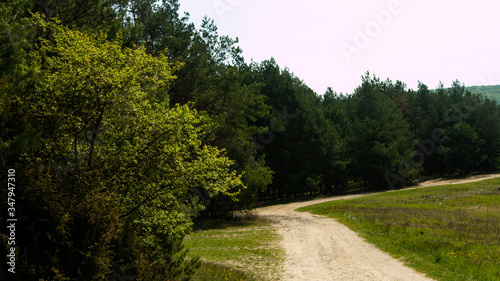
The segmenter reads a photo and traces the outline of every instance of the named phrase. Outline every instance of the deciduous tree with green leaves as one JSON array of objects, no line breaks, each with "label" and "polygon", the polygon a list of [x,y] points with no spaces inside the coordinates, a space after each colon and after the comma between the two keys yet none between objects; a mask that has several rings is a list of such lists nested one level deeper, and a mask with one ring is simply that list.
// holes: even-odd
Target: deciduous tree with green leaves
[{"label": "deciduous tree with green leaves", "polygon": [[[265,96],[260,94],[261,85],[249,80],[250,72],[243,59],[242,51],[237,44],[238,40],[219,34],[214,20],[204,17],[198,30],[193,23],[189,23],[189,14],[179,15],[179,0],[156,1],[146,0],[131,0],[126,7],[130,18],[127,24],[133,26],[131,29],[140,31],[140,36],[136,41],[143,43],[148,53],[155,56],[163,51],[174,61],[182,61],[186,66],[175,72],[178,78],[172,84],[168,91],[171,105],[191,103],[193,107],[207,115],[214,121],[214,127],[204,140],[208,143],[226,150],[228,157],[236,162],[234,169],[243,174],[243,181],[248,188],[243,191],[237,202],[222,195],[209,202],[205,215],[212,216],[225,215],[235,211],[251,208],[258,193],[270,183],[272,173],[263,160],[257,157],[257,146],[251,141],[254,136],[266,130],[265,126],[256,126],[256,120],[269,114],[271,108],[265,104]],[[256,181],[260,177],[262,181]]]},{"label": "deciduous tree with green leaves", "polygon": [[191,231],[191,219],[204,207],[196,192],[201,189],[207,197],[223,194],[233,199],[243,187],[240,176],[229,168],[234,163],[225,156],[225,152],[202,142],[203,136],[213,125],[210,119],[190,108],[189,104],[171,107],[166,97],[158,98],[158,93],[175,79],[173,72],[182,65],[171,63],[163,53],[156,56],[147,55],[142,46],[135,48],[122,48],[120,40],[108,41],[105,33],[96,36],[68,29],[55,21],[46,21],[36,14],[30,23],[41,35],[35,49],[28,54],[24,67],[31,75],[25,78],[25,86],[3,103],[15,102],[26,115],[26,132],[36,139],[36,145],[22,145],[10,139],[2,139],[2,149],[8,150],[17,144],[17,167],[26,175],[25,188],[18,196],[24,207],[25,215],[33,224],[23,224],[19,230],[23,255],[22,276],[29,280],[42,278],[64,280],[101,280],[110,277],[113,270],[126,270],[137,276],[137,280],[163,280],[173,278],[187,279],[198,263],[197,259],[187,260],[181,241]]}]

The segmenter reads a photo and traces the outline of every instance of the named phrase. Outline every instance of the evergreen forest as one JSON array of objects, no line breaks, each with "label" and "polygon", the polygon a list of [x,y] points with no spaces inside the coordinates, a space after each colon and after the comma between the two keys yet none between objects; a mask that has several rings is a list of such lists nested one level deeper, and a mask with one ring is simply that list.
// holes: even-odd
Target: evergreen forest
[{"label": "evergreen forest", "polygon": [[[15,171],[15,185],[10,189],[2,188],[2,220],[7,222],[9,206],[14,209],[17,220],[15,246],[8,244],[9,235],[5,227],[1,232],[4,253],[0,258],[3,265],[7,264],[10,247],[15,247],[15,276],[2,265],[0,280],[75,280],[110,280],[115,272],[126,272],[140,280],[189,280],[201,260],[188,258],[183,239],[191,232],[194,218],[220,218],[251,210],[259,203],[292,199],[312,194],[341,194],[355,188],[365,191],[402,188],[421,178],[497,171],[500,165],[500,108],[496,101],[466,87],[459,81],[433,89],[421,83],[417,89],[410,89],[401,81],[382,80],[370,73],[360,73],[360,85],[351,93],[340,94],[329,88],[323,93],[316,93],[289,69],[281,66],[272,57],[265,61],[247,63],[237,39],[219,34],[214,20],[205,17],[200,28],[190,22],[189,14],[180,14],[178,0],[14,0],[0,3],[0,162],[2,180],[6,185],[8,171]],[[16,198],[8,207],[6,197]]]}]

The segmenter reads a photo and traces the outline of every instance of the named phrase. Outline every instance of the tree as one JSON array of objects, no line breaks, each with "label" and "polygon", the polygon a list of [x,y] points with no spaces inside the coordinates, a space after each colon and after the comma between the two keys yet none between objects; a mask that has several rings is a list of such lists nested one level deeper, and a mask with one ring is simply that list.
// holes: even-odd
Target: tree
[{"label": "tree", "polygon": [[341,192],[343,188],[347,187],[348,175],[347,167],[352,160],[349,154],[348,139],[350,128],[349,118],[346,106],[347,97],[341,95],[337,95],[330,87],[323,96],[322,106],[325,117],[328,121],[330,127],[326,132],[322,146],[327,150],[322,164],[324,184],[326,193],[337,192]]},{"label": "tree", "polygon": [[480,162],[480,147],[482,146],[482,142],[472,126],[464,122],[460,122],[448,129],[446,133],[448,138],[447,146],[448,150],[445,156],[446,161],[448,164],[450,174],[458,171],[461,174],[468,174],[477,169]]},{"label": "tree", "polygon": [[267,133],[257,136],[261,144],[262,154],[265,154],[270,166],[276,173],[272,186],[267,190],[266,195],[274,199],[278,197],[295,197],[309,193],[326,192],[331,193],[334,188],[346,183],[345,168],[346,161],[344,152],[345,139],[340,137],[340,126],[333,123],[337,120],[327,118],[326,113],[334,117],[336,108],[331,107],[326,112],[322,98],[286,69],[281,70],[274,59],[263,61],[260,65],[252,64],[254,80],[263,85],[261,93],[267,97],[268,102],[273,108],[274,116],[268,116],[260,120],[261,124],[269,124],[270,129]]},{"label": "tree", "polygon": [[64,24],[74,29],[89,32],[106,29],[108,36],[114,37],[122,28],[121,21],[124,14],[120,12],[120,8],[129,0],[67,0],[63,1],[59,0],[30,0],[31,12],[38,13],[46,19],[57,18]]},{"label": "tree", "polygon": [[353,159],[351,170],[355,175],[364,179],[364,184],[365,188],[380,188],[386,186],[384,175],[387,172],[397,173],[399,167],[401,163],[402,157],[411,157],[410,150],[412,146],[411,135],[408,124],[404,119],[402,112],[396,105],[384,92],[384,84],[375,77],[370,79],[368,72],[363,78],[362,85],[356,89],[350,101],[350,117],[352,121],[352,129],[350,138],[351,144],[351,152]]},{"label": "tree", "polygon": [[8,109],[22,111],[27,115],[24,134],[31,134],[36,144],[22,146],[13,139],[3,139],[2,148],[8,150],[17,145],[18,170],[26,174],[25,191],[18,195],[26,215],[31,217],[32,225],[23,225],[19,231],[24,258],[24,271],[19,274],[29,280],[36,278],[90,280],[109,278],[112,270],[127,269],[145,280],[161,280],[172,278],[188,278],[198,263],[196,259],[188,260],[181,244],[183,237],[191,230],[191,217],[203,209],[203,202],[195,194],[195,190],[202,190],[210,197],[221,193],[233,198],[243,186],[241,179],[230,167],[233,163],[217,148],[202,144],[203,135],[212,125],[208,119],[187,105],[170,108],[168,101],[157,97],[174,78],[173,71],[182,65],[171,63],[162,53],[155,57],[145,53],[143,49],[122,49],[120,41],[108,41],[105,32],[97,36],[71,30],[59,24],[42,20],[40,16],[35,16],[32,23],[41,33],[39,48],[31,52],[25,66],[33,76],[12,100],[21,108],[14,108],[5,100]]},{"label": "tree", "polygon": [[[243,191],[238,201],[220,196],[209,201],[206,212],[212,215],[224,215],[233,211],[250,208],[252,204],[250,198],[255,198],[259,191],[269,184],[272,172],[258,156],[256,144],[251,141],[254,136],[266,130],[266,126],[256,126],[256,120],[268,114],[270,109],[265,103],[264,96],[260,94],[260,86],[249,79],[250,72],[241,54],[242,50],[237,46],[238,40],[219,35],[214,20],[205,17],[198,31],[193,24],[188,22],[189,14],[179,15],[179,4],[177,0],[170,0],[159,3],[152,1],[130,1],[127,7],[135,30],[141,30],[141,35],[137,42],[143,43],[148,53],[155,56],[163,50],[174,61],[182,61],[186,65],[175,73],[177,78],[165,94],[169,96],[171,105],[191,103],[192,107],[209,116],[215,122],[214,129],[205,137],[205,142],[226,150],[228,156],[236,162],[234,169],[243,175],[243,181],[248,188]],[[256,177],[264,179],[257,184]]]},{"label": "tree", "polygon": [[[260,63],[260,65],[253,63],[252,68],[253,81],[262,85],[260,93],[266,96],[266,101],[273,109],[273,114],[259,119],[258,122],[261,126],[269,126],[269,130],[257,136],[256,141],[260,146],[260,155],[266,155],[266,161],[271,168],[275,173],[272,185],[266,191],[267,195],[273,199],[303,192],[296,188],[298,186],[306,180],[306,173],[301,170],[302,166],[302,162],[299,158],[303,156],[300,152],[297,144],[301,142],[300,139],[306,137],[300,130],[299,124],[295,122],[299,107],[299,96],[297,92],[300,81],[286,70],[281,70],[274,60],[274,59]],[[304,184],[299,188],[304,188]]]},{"label": "tree", "polygon": [[481,146],[480,147],[480,170],[489,172],[497,170],[500,164],[498,157],[500,154],[500,108],[497,102],[493,100],[479,96],[475,97],[480,100],[476,103],[477,107],[471,107],[471,111],[470,122],[475,129],[480,139]]}]

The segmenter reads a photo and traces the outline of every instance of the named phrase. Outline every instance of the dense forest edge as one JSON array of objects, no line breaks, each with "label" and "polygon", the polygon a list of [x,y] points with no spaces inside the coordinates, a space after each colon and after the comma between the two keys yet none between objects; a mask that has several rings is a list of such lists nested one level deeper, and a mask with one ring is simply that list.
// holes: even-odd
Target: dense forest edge
[{"label": "dense forest edge", "polygon": [[[110,280],[120,274],[134,275],[135,280],[189,280],[201,263],[198,258],[189,258],[182,241],[192,230],[194,218],[219,218],[250,210],[258,203],[295,198],[311,194],[342,194],[354,186],[367,191],[401,188],[422,177],[497,171],[500,164],[500,108],[489,90],[481,95],[482,88],[467,88],[458,81],[432,90],[422,83],[415,89],[410,89],[401,81],[382,80],[367,72],[353,93],[339,94],[329,87],[325,93],[317,94],[288,69],[280,67],[274,59],[258,62],[246,63],[237,39],[219,34],[214,20],[205,17],[200,28],[189,22],[189,14],[179,15],[179,1],[124,0],[58,1],[15,0],[0,3],[0,163],[4,183],[12,183],[1,191],[2,197],[16,200],[5,204],[0,216],[4,221],[15,216],[17,220],[14,245],[5,229],[0,233],[3,241],[0,280]],[[13,260],[6,255],[14,255],[14,266],[4,266]]]}]

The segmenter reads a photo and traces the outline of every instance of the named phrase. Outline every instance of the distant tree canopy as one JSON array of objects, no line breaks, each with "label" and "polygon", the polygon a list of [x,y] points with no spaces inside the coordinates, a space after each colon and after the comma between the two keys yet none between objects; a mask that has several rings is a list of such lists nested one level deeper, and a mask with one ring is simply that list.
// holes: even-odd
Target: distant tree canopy
[{"label": "distant tree canopy", "polygon": [[500,102],[500,85],[490,85],[486,86],[469,86],[465,88],[474,94],[480,94],[488,98],[497,102]]},{"label": "distant tree canopy", "polygon": [[[251,209],[260,201],[276,200],[318,193],[327,194],[345,192],[349,187],[369,190],[401,187],[422,176],[496,171],[500,164],[500,107],[494,100],[470,91],[457,81],[450,87],[431,90],[421,82],[415,91],[399,81],[383,81],[367,73],[361,77],[361,84],[352,94],[337,94],[330,88],[322,95],[317,94],[287,68],[281,68],[274,59],[246,64],[236,39],[220,35],[213,20],[205,18],[200,28],[189,22],[188,14],[180,17],[178,0],[155,1],[149,0],[34,1],[13,0],[0,3],[0,164],[1,170],[15,169],[17,174],[16,207],[20,210],[17,246],[19,280],[108,280],[117,272],[125,272],[139,280],[188,280],[200,263],[198,259],[188,259],[182,240],[191,230],[193,217],[220,217]],[[1,267],[0,279],[10,280],[12,276]],[[6,198],[6,188],[0,192]]]}]

